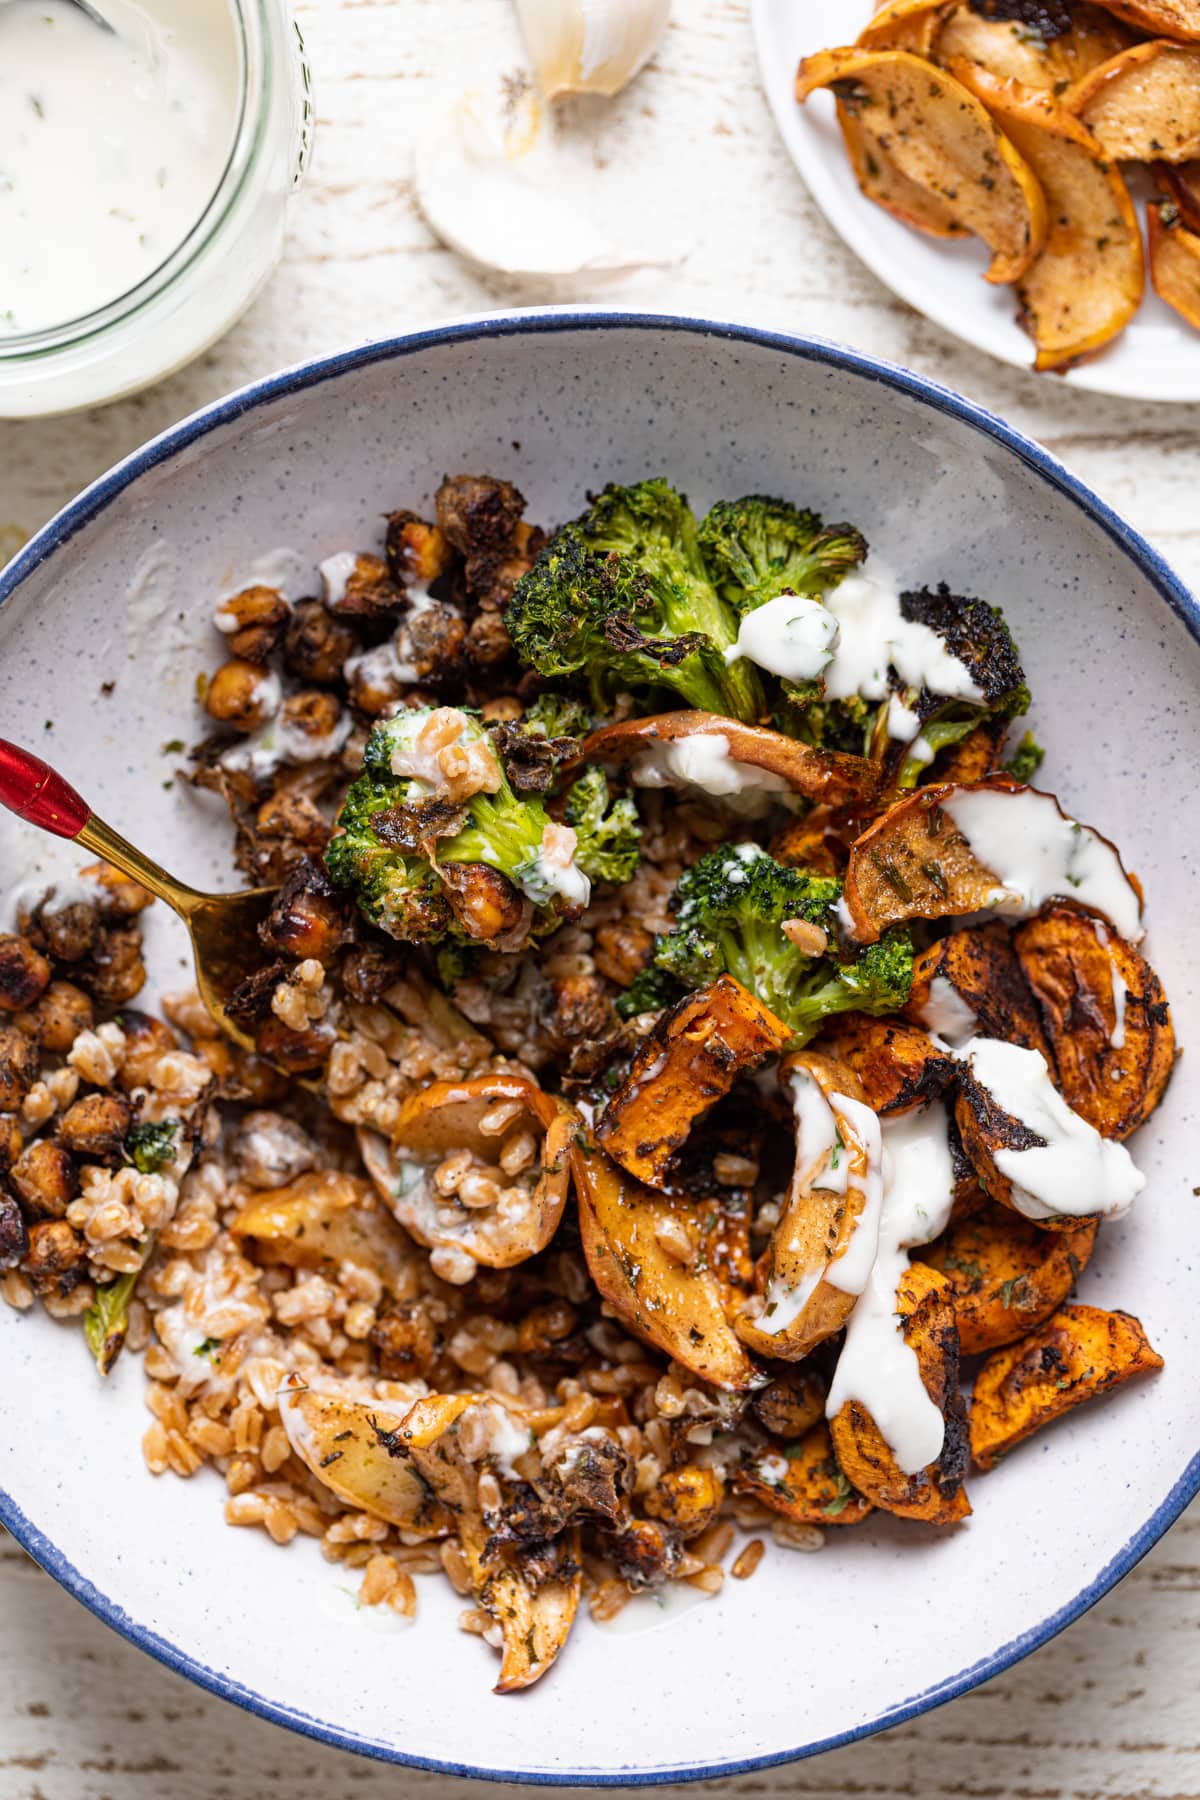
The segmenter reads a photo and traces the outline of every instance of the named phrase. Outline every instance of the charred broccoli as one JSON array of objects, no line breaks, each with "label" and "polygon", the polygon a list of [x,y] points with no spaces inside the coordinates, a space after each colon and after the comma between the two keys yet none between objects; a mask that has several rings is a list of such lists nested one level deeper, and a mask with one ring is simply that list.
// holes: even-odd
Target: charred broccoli
[{"label": "charred broccoli", "polygon": [[568,738],[583,738],[591,728],[591,716],[582,702],[572,696],[559,694],[548,690],[539,695],[526,709],[519,721],[520,726],[527,732],[547,739]]},{"label": "charred broccoli", "polygon": [[1016,781],[1027,784],[1033,780],[1045,757],[1045,748],[1038,743],[1032,732],[1026,731],[1008,760],[1003,764],[1003,771]]},{"label": "charred broccoli", "polygon": [[539,910],[543,927],[577,914],[587,905],[591,885],[575,857],[575,833],[553,822],[539,798],[516,794],[481,722],[460,709],[407,709],[374,726],[364,754],[364,773],[349,790],[338,818],[339,833],[326,848],[325,863],[335,883],[351,890],[365,915],[395,938],[435,942],[453,933],[456,916],[474,937],[496,936],[505,926],[501,918],[490,931],[478,913],[464,913],[463,884],[448,873],[454,865],[482,865],[497,872]]},{"label": "charred broccoli", "polygon": [[603,770],[593,766],[573,784],[568,795],[565,815],[567,824],[577,833],[575,862],[591,880],[622,883],[631,879],[639,864],[641,828],[636,807],[631,797],[621,797],[610,805],[609,786]]},{"label": "charred broccoli", "polygon": [[752,495],[738,500],[716,502],[699,527],[699,545],[711,577],[725,602],[741,615],[786,592],[817,597],[834,586],[867,556],[867,542],[855,526],[847,524],[824,525],[819,515],[770,496]]},{"label": "charred broccoli", "polygon": [[918,716],[919,732],[900,764],[896,785],[905,788],[915,786],[936,754],[955,744],[985,723],[1006,721],[1028,712],[1030,696],[1015,644],[1000,610],[978,599],[953,595],[944,583],[936,589],[901,593],[900,604],[904,619],[926,625],[942,640],[950,654],[965,666],[981,697],[977,701],[935,694],[926,689],[901,690],[900,702]]},{"label": "charred broccoli", "polygon": [[[752,843],[714,849],[682,875],[672,900],[677,923],[671,932],[657,939],[650,968],[642,972],[616,1005],[624,1017],[662,1005],[729,972],[794,1030],[796,1045],[808,1041],[831,1014],[853,1010],[882,1014],[899,1010],[908,1000],[913,974],[913,948],[907,932],[891,930],[877,943],[843,957],[836,949],[834,908],[841,895],[841,881],[780,864]],[[816,937],[802,948],[782,928],[788,921],[802,921],[826,934],[825,949]]]},{"label": "charred broccoli", "polygon": [[581,517],[561,528],[530,570],[518,582],[504,619],[519,656],[546,677],[585,683],[595,713],[606,713],[619,691],[669,690],[687,705],[756,723],[764,714],[764,696],[758,673],[744,657],[727,664],[724,652],[736,642],[737,618],[712,584],[699,548],[697,525],[685,499],[661,479],[626,487],[608,486]]}]

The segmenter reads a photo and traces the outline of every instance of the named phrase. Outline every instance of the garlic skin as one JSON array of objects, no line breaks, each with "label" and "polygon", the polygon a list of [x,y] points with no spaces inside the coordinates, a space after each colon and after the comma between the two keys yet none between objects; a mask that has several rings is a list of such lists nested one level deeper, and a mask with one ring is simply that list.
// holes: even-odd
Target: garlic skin
[{"label": "garlic skin", "polygon": [[617,243],[582,209],[563,154],[557,150],[541,98],[532,88],[515,86],[511,79],[488,88],[475,87],[461,95],[446,118],[429,120],[419,139],[415,167],[415,194],[427,222],[445,244],[479,267],[519,277],[560,277],[625,270],[678,259],[658,253],[643,254]]},{"label": "garlic skin", "polygon": [[562,95],[589,93],[613,97],[635,76],[656,49],[664,33],[671,0],[515,0],[521,28],[542,94],[550,100]]}]

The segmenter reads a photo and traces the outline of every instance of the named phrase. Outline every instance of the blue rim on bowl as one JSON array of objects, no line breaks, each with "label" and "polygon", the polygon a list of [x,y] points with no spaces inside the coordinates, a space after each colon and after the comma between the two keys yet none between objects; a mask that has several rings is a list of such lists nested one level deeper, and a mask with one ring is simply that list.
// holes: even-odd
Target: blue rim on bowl
[{"label": "blue rim on bowl", "polygon": [[[915,373],[833,342],[695,318],[613,311],[534,311],[433,328],[317,359],[260,380],[199,411],[143,446],[97,480],[36,534],[0,574],[0,606],[36,567],[105,509],[138,477],[216,428],[267,402],[307,389],[363,365],[399,359],[439,345],[513,336],[620,329],[688,333],[743,342],[876,381],[968,426],[1007,449],[1073,502],[1135,563],[1192,636],[1200,643],[1200,605],[1152,547],[1042,447],[967,399]],[[75,1568],[0,1488],[0,1522],[35,1561],[78,1601],[135,1646],[222,1699],[330,1746],[438,1773],[548,1786],[644,1786],[741,1774],[835,1749],[906,1721],[968,1691],[1046,1643],[1096,1603],[1146,1554],[1200,1490],[1200,1453],[1195,1455],[1160,1506],[1093,1580],[1057,1612],[975,1664],[851,1730],[790,1749],[721,1762],[618,1770],[506,1771],[418,1756],[337,1727],[256,1694],[142,1626]]]}]

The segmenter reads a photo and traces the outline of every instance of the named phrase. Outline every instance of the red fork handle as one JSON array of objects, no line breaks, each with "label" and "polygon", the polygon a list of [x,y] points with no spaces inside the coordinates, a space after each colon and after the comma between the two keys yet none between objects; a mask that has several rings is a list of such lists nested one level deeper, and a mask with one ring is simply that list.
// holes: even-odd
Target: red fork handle
[{"label": "red fork handle", "polygon": [[76,839],[92,816],[91,809],[75,790],[52,768],[35,755],[4,739],[0,739],[0,803],[26,821],[63,838]]}]

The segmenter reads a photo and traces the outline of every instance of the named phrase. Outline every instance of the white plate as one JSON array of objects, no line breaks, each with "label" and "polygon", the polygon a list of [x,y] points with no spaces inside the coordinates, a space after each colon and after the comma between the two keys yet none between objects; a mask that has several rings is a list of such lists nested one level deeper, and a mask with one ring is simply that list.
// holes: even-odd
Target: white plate
[{"label": "white plate", "polygon": [[[32,541],[0,579],[1,731],[42,751],[108,816],[193,882],[230,881],[227,821],[212,797],[163,786],[175,761],[169,741],[204,735],[193,681],[218,656],[211,606],[262,552],[292,545],[309,580],[318,557],[378,543],[384,511],[426,507],[444,470],[489,470],[517,481],[538,521],[563,519],[601,482],[667,472],[703,507],[715,496],[777,491],[862,525],[876,549],[914,586],[936,579],[1004,603],[1025,657],[1050,781],[1080,815],[1113,835],[1146,882],[1151,943],[1185,1045],[1200,1041],[1200,971],[1194,951],[1200,766],[1200,613],[1156,555],[1043,451],[944,389],[850,351],[734,327],[606,314],[525,317],[450,328],[360,350],[258,384],[175,428],[105,477]],[[817,1556],[772,1550],[756,1577],[690,1609],[622,1616],[620,1633],[582,1617],[557,1668],[527,1695],[494,1697],[495,1654],[455,1628],[462,1602],[433,1578],[420,1582],[420,1619],[407,1632],[356,1609],[348,1576],[303,1538],[286,1549],[223,1523],[220,1478],[151,1478],[138,1448],[148,1420],[138,1359],[125,1357],[108,1387],[95,1377],[78,1330],[0,1308],[0,1519],[69,1590],[130,1639],[215,1692],[328,1742],[394,1760],[519,1780],[622,1784],[724,1774],[810,1753],[904,1719],[973,1685],[1042,1642],[1101,1595],[1175,1517],[1200,1480],[1200,1322],[1193,1271],[1200,1262],[1194,1088],[1179,1080],[1135,1147],[1150,1184],[1129,1218],[1104,1230],[1083,1296],[1141,1313],[1166,1371],[1056,1425],[971,1487],[975,1516],[946,1537],[884,1517],[829,1537]],[[154,976],[178,985],[182,946],[171,919],[154,917]],[[5,885],[46,842],[22,828],[0,841]]]},{"label": "white plate", "polygon": [[[1033,343],[1017,324],[1015,289],[988,284],[981,278],[990,258],[978,239],[938,240],[906,226],[861,194],[846,154],[831,95],[821,91],[800,107],[794,99],[794,77],[800,58],[821,49],[851,43],[878,7],[869,0],[752,0],[754,27],[762,79],[784,143],[817,204],[844,241],[880,280],[911,306],[959,338],[1009,364],[1031,370]],[[1154,293],[1147,278],[1147,294],[1134,320],[1113,346],[1065,375],[1046,375],[1040,379],[1101,393],[1151,401],[1200,401],[1200,336]],[[1136,199],[1137,208],[1144,228],[1144,201]]]}]

